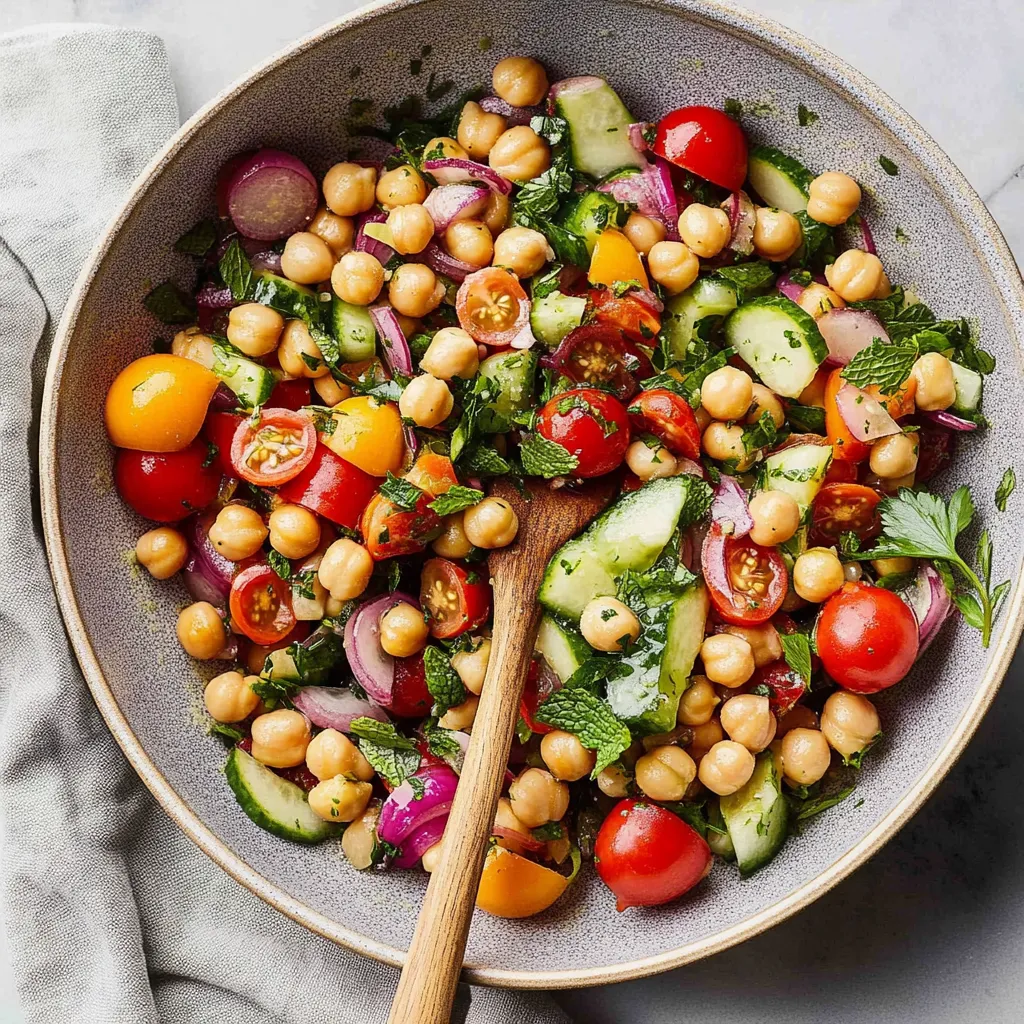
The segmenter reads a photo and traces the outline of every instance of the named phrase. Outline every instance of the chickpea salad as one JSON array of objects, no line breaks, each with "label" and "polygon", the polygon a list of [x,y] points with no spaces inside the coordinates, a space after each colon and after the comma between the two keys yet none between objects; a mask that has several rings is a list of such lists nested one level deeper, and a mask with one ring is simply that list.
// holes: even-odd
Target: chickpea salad
[{"label": "chickpea salad", "polygon": [[[477,900],[483,911],[525,918],[550,908],[589,860],[622,908],[669,902],[699,883],[719,858],[746,876],[766,864],[809,817],[842,801],[883,727],[871,696],[901,681],[947,619],[959,613],[987,645],[1006,582],[993,586],[987,533],[971,559],[956,548],[975,511],[967,487],[943,498],[929,492],[959,441],[988,426],[981,411],[984,378],[995,366],[964,318],[943,318],[886,275],[851,175],[813,171],[775,147],[751,144],[735,116],[710,106],[683,106],[650,123],[636,119],[607,80],[587,75],[554,82],[536,59],[511,55],[495,65],[491,94],[473,93],[437,115],[410,99],[364,132],[388,143],[381,161],[343,152],[319,179],[297,155],[269,148],[230,157],[216,180],[216,211],[175,243],[197,266],[194,286],[161,283],[145,296],[147,309],[179,332],[118,374],[105,400],[116,486],[125,503],[156,526],[139,536],[135,557],[158,580],[182,575],[193,601],[179,611],[176,634],[188,655],[216,666],[204,694],[211,730],[230,746],[225,778],[251,821],[288,841],[338,843],[355,869],[433,869],[488,670],[491,611],[486,554],[515,542],[519,523],[510,504],[487,493],[490,480],[544,478],[570,502],[578,482],[613,473],[620,492],[609,508],[551,558],[537,598],[543,613]],[[994,501],[1003,511],[1016,483],[1008,468]]]}]

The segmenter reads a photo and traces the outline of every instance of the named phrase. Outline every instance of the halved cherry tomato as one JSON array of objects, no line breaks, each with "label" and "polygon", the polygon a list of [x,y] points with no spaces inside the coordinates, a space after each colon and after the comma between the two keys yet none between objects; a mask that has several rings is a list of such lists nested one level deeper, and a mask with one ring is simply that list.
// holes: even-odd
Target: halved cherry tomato
[{"label": "halved cherry tomato", "polygon": [[352,529],[356,528],[363,510],[377,490],[377,480],[354,465],[336,455],[323,444],[318,443],[308,464],[299,474],[279,488],[278,495],[285,502],[300,505],[339,525]]},{"label": "halved cherry tomato", "polygon": [[653,150],[659,156],[684,169],[732,192],[741,190],[747,174],[747,144],[742,130],[738,123],[720,110],[705,106],[690,106],[675,110],[664,116],[658,123]]},{"label": "halved cherry tomato", "polygon": [[414,464],[404,478],[434,498],[445,493],[459,482],[449,457],[425,450],[418,455]]},{"label": "halved cherry tomato", "polygon": [[231,448],[235,433],[245,417],[233,412],[209,412],[202,429],[202,437],[217,448],[213,464],[222,475],[237,478],[238,474],[231,460]]},{"label": "halved cherry tomato", "polygon": [[442,529],[441,519],[429,506],[433,497],[425,492],[421,495],[414,510],[408,511],[401,510],[378,492],[370,499],[361,516],[360,528],[366,548],[375,560],[412,554],[422,551],[428,542],[438,535]]},{"label": "halved cherry tomato", "polygon": [[276,768],[272,769],[276,774],[297,785],[305,791],[308,792],[314,788],[320,781],[304,764],[289,768]]},{"label": "halved cherry tomato", "polygon": [[871,446],[853,436],[842,417],[836,399],[837,394],[846,383],[842,376],[842,366],[830,372],[826,385],[824,402],[827,437],[833,448],[833,458],[840,461],[861,462],[868,458]]},{"label": "halved cherry tomato", "polygon": [[644,482],[631,471],[627,470],[623,473],[620,489],[622,493],[630,493],[639,489],[643,486]]},{"label": "halved cherry tomato", "polygon": [[583,385],[609,385],[619,399],[626,400],[638,390],[637,379],[652,375],[653,371],[649,358],[626,337],[622,330],[605,324],[593,323],[571,330],[559,345],[552,358],[555,367],[570,380]]},{"label": "halved cherry tomato", "polygon": [[708,845],[694,829],[675,814],[655,804],[628,799],[619,802],[604,820],[595,841],[594,864],[600,877],[616,896],[618,912],[630,907],[660,905],[676,898],[692,888],[707,875],[712,865],[712,855]]},{"label": "halved cherry tomato", "polygon": [[458,290],[456,298],[456,310],[460,324],[476,341],[495,348],[508,346],[528,324],[530,304],[525,292],[516,277],[507,271],[496,267],[486,267],[467,276]]},{"label": "halved cherry tomato", "polygon": [[617,298],[608,288],[592,288],[589,293],[590,302],[594,306],[596,322],[621,329],[634,342],[650,345],[661,329],[661,322],[656,312],[641,301],[629,294]]},{"label": "halved cherry tomato", "polygon": [[856,482],[858,475],[858,464],[854,463],[841,461],[834,459],[830,462],[823,483],[826,485],[834,483],[849,483]]},{"label": "halved cherry tomato", "polygon": [[721,617],[729,622],[742,625],[758,624],[767,620],[780,608],[788,587],[788,578],[784,561],[774,548],[758,546],[747,537],[739,539],[725,536],[719,524],[713,523],[703,543],[701,563],[711,600]]},{"label": "halved cherry tomato", "polygon": [[370,396],[354,396],[339,403],[333,410],[335,428],[331,436],[322,436],[322,441],[336,454],[373,476],[385,477],[388,471],[396,473],[401,469],[405,452],[401,418],[396,405],[378,400]]},{"label": "halved cherry tomato", "polygon": [[291,631],[296,622],[291,603],[291,587],[268,565],[260,563],[252,565],[238,573],[232,583],[229,602],[232,625],[256,644],[271,644]]},{"label": "halved cherry tomato", "polygon": [[881,522],[877,510],[881,497],[878,492],[869,487],[855,483],[828,483],[819,490],[812,503],[810,544],[827,547],[838,545],[841,533],[854,532],[862,542],[877,535],[881,529]]},{"label": "halved cherry tomato", "polygon": [[481,566],[479,570],[438,557],[427,560],[422,569],[420,601],[429,619],[431,635],[439,639],[450,639],[480,625],[488,618],[491,608],[491,588],[486,575],[486,567]]},{"label": "halved cherry tomato", "polygon": [[544,734],[553,731],[554,727],[537,721],[535,716],[539,706],[555,689],[556,678],[552,670],[540,664],[539,656],[534,656],[530,664],[520,703],[520,715],[533,733]]},{"label": "halved cherry tomato", "polygon": [[257,486],[277,487],[297,477],[312,459],[317,445],[316,431],[310,416],[285,409],[268,408],[261,411],[258,424],[254,426],[248,418],[239,424],[232,442],[230,457],[237,476]]},{"label": "halved cherry tomato", "polygon": [[476,900],[477,907],[493,915],[504,918],[525,918],[546,910],[562,895],[568,884],[567,878],[553,870],[499,846],[492,846],[487,853]]},{"label": "halved cherry tomato", "polygon": [[915,475],[916,483],[924,483],[943,471],[950,461],[956,446],[956,435],[951,431],[943,427],[934,425],[927,422],[922,422],[918,433],[919,451],[918,463]]},{"label": "halved cherry tomato", "polygon": [[115,459],[114,480],[118,491],[124,501],[142,517],[159,522],[176,522],[210,504],[217,496],[221,473],[211,462],[208,445],[198,439],[181,451],[152,453],[128,449],[119,450]]},{"label": "halved cherry tomato", "polygon": [[591,284],[611,287],[618,283],[636,281],[645,289],[649,288],[649,281],[639,254],[625,234],[616,228],[606,228],[598,236],[594,248],[588,273],[588,278]]},{"label": "halved cherry tomato", "polygon": [[590,388],[578,388],[555,396],[540,410],[537,431],[545,438],[559,444],[579,460],[573,475],[583,478],[596,477],[612,471],[621,464],[630,441],[630,428],[626,409],[619,400],[609,393]]},{"label": "halved cherry tomato", "polygon": [[305,639],[311,631],[309,622],[299,620],[291,631],[271,644],[261,645],[251,644],[246,654],[245,662],[250,673],[259,674],[264,668],[266,659],[273,651],[278,650]]},{"label": "halved cherry tomato", "polygon": [[422,652],[412,656],[394,659],[394,671],[392,693],[389,711],[396,716],[406,718],[422,718],[428,714],[433,702],[427,686]]},{"label": "halved cherry tomato", "polygon": [[628,406],[631,426],[636,433],[651,433],[658,437],[667,448],[674,453],[695,461],[700,459],[701,433],[692,408],[685,399],[666,389],[657,388],[640,393]]},{"label": "halved cherry tomato", "polygon": [[750,684],[750,689],[764,684],[770,690],[769,701],[771,710],[776,717],[781,717],[803,698],[807,690],[803,678],[792,670],[784,659],[780,659],[756,670]]},{"label": "halved cherry tomato", "polygon": [[283,408],[298,411],[311,404],[311,394],[310,381],[306,379],[282,379],[277,382],[266,405],[277,408]]}]

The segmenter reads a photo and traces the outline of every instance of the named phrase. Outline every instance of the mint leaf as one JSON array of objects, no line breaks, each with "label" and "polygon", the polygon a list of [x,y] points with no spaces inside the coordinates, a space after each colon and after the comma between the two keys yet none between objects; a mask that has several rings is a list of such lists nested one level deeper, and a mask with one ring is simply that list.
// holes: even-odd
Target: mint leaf
[{"label": "mint leaf", "polygon": [[1013,493],[1016,487],[1016,475],[1012,466],[1006,469],[995,493],[995,505],[1000,512],[1005,512],[1008,500]]},{"label": "mint leaf", "polygon": [[484,492],[478,489],[456,485],[430,502],[429,506],[438,516],[445,516],[460,512],[480,502],[484,496]]},{"label": "mint leaf", "polygon": [[460,460],[460,468],[470,475],[489,476],[500,476],[508,473],[512,466],[493,448],[480,444],[467,448]]},{"label": "mint leaf", "polygon": [[385,746],[362,738],[359,743],[359,749],[375,771],[393,788],[400,786],[418,770],[421,762],[421,756],[415,748],[410,750]]},{"label": "mint leaf", "polygon": [[249,297],[253,284],[253,274],[251,265],[240,243],[237,238],[232,240],[219,261],[218,267],[225,283],[230,290],[234,299],[239,302],[244,301]]},{"label": "mint leaf", "polygon": [[783,634],[779,633],[779,639],[783,648],[784,658],[789,668],[803,680],[805,687],[810,687],[812,666],[810,644],[808,637],[804,633]]},{"label": "mint leaf", "polygon": [[271,549],[268,555],[268,563],[279,578],[286,581],[290,580],[292,576],[292,570],[290,560],[276,550]]},{"label": "mint leaf", "polygon": [[432,715],[439,718],[450,708],[462,704],[466,699],[466,690],[448,655],[442,648],[429,644],[423,651],[423,658],[427,687],[434,701]]},{"label": "mint leaf", "polygon": [[775,280],[775,273],[767,262],[763,261],[754,262],[719,268],[715,273],[716,276],[732,284],[736,288],[738,304],[743,304],[749,298],[766,291],[771,287]]},{"label": "mint leaf", "polygon": [[412,740],[398,732],[394,724],[367,717],[361,717],[353,720],[349,729],[350,734],[362,740],[366,740],[379,746],[397,750],[415,751],[416,747]]},{"label": "mint leaf", "polygon": [[911,337],[907,342],[891,344],[876,337],[869,346],[856,354],[842,372],[842,376],[848,383],[860,388],[876,385],[884,396],[893,394],[906,382],[920,353],[919,345]]},{"label": "mint leaf", "polygon": [[379,487],[380,493],[399,510],[409,512],[415,510],[420,499],[424,492],[409,481],[395,476],[392,472],[388,470],[385,481]]},{"label": "mint leaf", "polygon": [[753,452],[772,445],[776,441],[777,431],[772,414],[766,410],[755,424],[745,427],[742,433],[742,438],[744,450],[748,455]]},{"label": "mint leaf", "polygon": [[787,799],[793,811],[793,820],[798,822],[806,820],[838,804],[847,798],[854,791],[854,786],[849,786],[833,794],[817,795],[809,795],[802,799],[794,794],[787,794]]},{"label": "mint leaf", "polygon": [[804,406],[794,402],[789,402],[787,410],[787,417],[791,426],[798,432],[806,433],[825,434],[825,413],[823,408],[810,406]]},{"label": "mint leaf", "polygon": [[578,466],[578,458],[569,452],[562,446],[537,434],[528,434],[520,444],[519,452],[524,473],[529,476],[539,476],[547,479],[572,473]]},{"label": "mint leaf", "polygon": [[595,778],[608,765],[617,759],[632,742],[629,729],[617,719],[607,703],[584,688],[562,688],[550,696],[540,705],[535,717],[539,721],[571,733],[577,737],[584,746],[597,752],[596,764],[591,776]]},{"label": "mint leaf", "polygon": [[193,298],[185,293],[173,283],[168,281],[158,285],[149,292],[142,301],[147,310],[163,323],[170,325],[193,323],[196,317],[196,307]]},{"label": "mint leaf", "polygon": [[214,245],[217,235],[217,227],[213,219],[208,218],[199,222],[178,238],[174,245],[174,251],[198,257],[204,256]]}]

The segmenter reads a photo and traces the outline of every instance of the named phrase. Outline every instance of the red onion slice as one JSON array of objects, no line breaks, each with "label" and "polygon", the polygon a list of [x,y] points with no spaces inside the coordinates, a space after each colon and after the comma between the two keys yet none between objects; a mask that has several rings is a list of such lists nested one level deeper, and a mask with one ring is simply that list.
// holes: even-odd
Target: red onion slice
[{"label": "red onion slice", "polygon": [[484,183],[493,191],[502,195],[509,195],[512,189],[512,183],[486,165],[468,160],[453,158],[424,161],[423,170],[432,175],[439,185],[471,183]]},{"label": "red onion slice", "polygon": [[755,206],[744,191],[736,191],[721,206],[729,215],[732,232],[728,248],[740,255],[747,256],[753,253],[753,236],[756,219]]},{"label": "red onion slice", "polygon": [[873,255],[877,255],[876,247],[871,229],[865,217],[857,212],[844,225],[845,248],[851,248],[860,249]]},{"label": "red onion slice", "polygon": [[460,284],[465,280],[466,276],[480,269],[455,258],[445,251],[435,240],[431,240],[421,252],[408,257],[408,261],[422,263],[428,266],[437,273],[443,275]]},{"label": "red onion slice", "polygon": [[382,806],[377,827],[378,837],[393,845],[401,846],[403,842],[426,823],[434,819],[447,817],[458,783],[458,775],[445,764],[432,763],[417,770],[413,777],[422,782],[422,796],[418,799],[411,783],[407,780],[390,793]]},{"label": "red onion slice", "polygon": [[420,861],[424,853],[441,841],[448,819],[447,812],[443,817],[439,816],[427,821],[407,837],[400,847],[400,852],[391,864],[396,868],[403,869],[411,869]]},{"label": "red onion slice", "polygon": [[315,725],[325,729],[330,728],[347,734],[350,730],[351,724],[356,718],[365,717],[386,723],[391,721],[384,710],[378,706],[355,696],[347,687],[306,686],[299,690],[292,698],[295,707]]},{"label": "red onion slice", "polygon": [[543,107],[535,106],[517,107],[496,96],[487,96],[479,100],[479,106],[489,113],[495,113],[504,117],[510,127],[515,126],[528,125],[534,116],[543,116],[544,112]]},{"label": "red onion slice", "polygon": [[436,233],[443,233],[453,221],[475,217],[486,207],[491,193],[490,189],[470,184],[451,184],[439,186],[430,192],[423,203],[434,223]]},{"label": "red onion slice", "polygon": [[414,372],[411,351],[403,333],[396,314],[392,308],[387,306],[370,306],[369,313],[374,322],[381,342],[384,359],[391,372],[411,376]]},{"label": "red onion slice", "polygon": [[938,425],[955,431],[968,432],[978,429],[978,424],[955,415],[947,411],[929,411],[919,410],[920,416]]},{"label": "red onion slice", "polygon": [[620,176],[598,184],[595,190],[609,194],[620,203],[634,205],[639,213],[645,216],[660,219],[660,210],[652,190],[649,178],[640,172],[625,173]]},{"label": "red onion slice", "polygon": [[655,126],[653,122],[636,122],[630,124],[628,128],[630,142],[637,151],[641,153],[646,152],[649,148],[646,136]]},{"label": "red onion slice", "polygon": [[227,206],[230,217],[239,231],[250,238],[271,241],[286,237],[309,223],[315,214],[319,198],[319,186],[315,177],[301,160],[289,153],[274,149],[263,149],[254,153],[236,166],[226,185]]},{"label": "red onion slice", "polygon": [[496,825],[492,827],[491,834],[505,840],[516,843],[525,850],[536,853],[544,849],[545,843],[536,839],[530,834],[525,834],[509,827]]},{"label": "red onion slice", "polygon": [[222,310],[231,308],[236,304],[230,289],[226,286],[220,286],[207,281],[197,292],[195,296],[196,305],[200,309]]},{"label": "red onion slice", "polygon": [[872,442],[901,432],[901,428],[878,401],[860,389],[846,382],[836,395],[836,404],[844,423],[855,439],[864,442]]},{"label": "red onion slice", "polygon": [[627,295],[646,307],[654,313],[659,314],[664,311],[664,303],[650,290],[639,287],[634,287],[627,291]]},{"label": "red onion slice", "polygon": [[386,244],[368,236],[365,231],[365,225],[369,223],[384,223],[387,219],[386,215],[378,211],[361,214],[356,221],[356,230],[353,248],[357,251],[364,251],[375,257],[383,265],[387,263],[394,254],[394,250]]},{"label": "red onion slice", "polygon": [[386,708],[390,706],[394,676],[394,659],[382,649],[379,639],[379,622],[382,615],[396,604],[405,602],[419,608],[418,599],[397,591],[391,594],[365,603],[349,618],[344,631],[343,646],[354,676],[370,698]]},{"label": "red onion slice", "polygon": [[216,605],[223,605],[230,593],[232,582],[237,570],[236,563],[228,560],[217,550],[209,539],[208,532],[217,514],[211,511],[191,518],[186,532],[191,554],[184,568],[184,582],[195,599]]},{"label": "red onion slice", "polygon": [[653,163],[648,164],[642,173],[648,180],[650,191],[660,219],[664,222],[669,240],[679,240],[678,226],[679,208],[668,162],[657,156]]},{"label": "red onion slice", "polygon": [[737,538],[745,537],[753,528],[754,523],[750,513],[746,495],[743,489],[734,478],[723,474],[715,490],[710,512],[711,518],[720,527],[723,534]]},{"label": "red onion slice", "polygon": [[816,320],[817,326],[829,350],[829,362],[835,365],[846,366],[858,352],[870,346],[874,339],[878,338],[887,343],[890,339],[879,318],[873,313],[867,310],[842,308],[830,310]]},{"label": "red onion slice", "polygon": [[780,277],[777,281],[775,287],[779,293],[793,301],[798,302],[806,287],[798,283],[792,279],[792,271],[790,271]]},{"label": "red onion slice", "polygon": [[919,654],[931,643],[946,620],[957,611],[938,572],[929,563],[922,563],[912,584],[899,594],[914,613],[919,625]]}]

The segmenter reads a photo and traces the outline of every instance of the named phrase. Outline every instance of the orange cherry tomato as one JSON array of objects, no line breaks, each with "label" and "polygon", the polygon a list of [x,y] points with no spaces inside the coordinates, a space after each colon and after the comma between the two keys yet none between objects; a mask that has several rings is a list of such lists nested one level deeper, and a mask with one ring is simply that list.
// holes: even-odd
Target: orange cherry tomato
[{"label": "orange cherry tomato", "polygon": [[568,884],[567,878],[557,872],[499,846],[493,846],[487,854],[476,901],[477,907],[495,916],[506,918],[523,918],[532,916],[547,909],[562,895]]},{"label": "orange cherry tomato", "polygon": [[524,291],[517,278],[508,271],[495,267],[486,267],[467,276],[458,290],[456,298],[456,310],[460,324],[476,341],[492,347],[507,347],[528,324],[530,304]]},{"label": "orange cherry tomato", "polygon": [[294,412],[288,409],[263,409],[256,425],[248,417],[239,423],[231,443],[230,458],[235,475],[257,486],[277,487],[297,477],[312,460],[317,444],[316,432],[309,414]]},{"label": "orange cherry tomato", "polygon": [[458,482],[451,460],[444,456],[425,449],[417,458],[412,468],[405,475],[405,479],[435,498],[445,493]]},{"label": "orange cherry tomato", "polygon": [[650,345],[661,329],[661,322],[657,313],[642,302],[628,294],[617,298],[609,288],[594,288],[589,291],[590,300],[595,310],[594,314],[595,320],[599,323],[619,328],[632,340],[639,343]]},{"label": "orange cherry tomato", "polygon": [[332,451],[372,476],[383,477],[390,471],[396,473],[401,469],[405,448],[400,414],[394,404],[380,401],[370,396],[355,396],[342,401],[334,409],[335,430],[331,436],[321,438]]},{"label": "orange cherry tomato", "polygon": [[824,401],[825,409],[825,421],[828,440],[833,445],[833,458],[840,461],[861,462],[868,458],[871,446],[854,437],[842,417],[836,399],[837,394],[846,383],[842,376],[842,367],[831,371],[826,384]]},{"label": "orange cherry tomato", "polygon": [[360,520],[360,530],[364,539],[364,544],[374,560],[413,554],[423,551],[429,541],[438,536],[442,529],[441,518],[428,507],[433,498],[424,492],[420,497],[414,510],[407,511],[400,509],[378,492],[370,500],[363,511]]},{"label": "orange cherry tomato", "polygon": [[197,436],[203,424],[211,398],[219,382],[214,374],[199,363],[171,354],[153,354],[137,359],[121,370],[108,391],[105,407],[106,428],[113,444],[118,447],[153,452],[175,452],[186,448]]},{"label": "orange cherry tomato", "polygon": [[595,245],[588,274],[589,281],[594,285],[604,285],[610,288],[617,283],[636,281],[644,288],[649,288],[649,281],[639,254],[625,234],[614,228],[607,228],[599,235]]},{"label": "orange cherry tomato", "polygon": [[903,417],[911,415],[916,411],[916,399],[917,381],[916,377],[911,376],[892,394],[884,396],[877,385],[869,385],[862,390],[881,403],[892,418],[897,420]]},{"label": "orange cherry tomato", "polygon": [[882,496],[870,487],[855,483],[827,483],[819,490],[812,503],[810,544],[821,546],[838,545],[841,534],[845,532],[854,532],[861,542],[869,540],[881,531],[881,522],[877,509]]},{"label": "orange cherry tomato", "polygon": [[268,564],[256,563],[243,570],[236,575],[232,583],[229,602],[232,624],[253,642],[260,645],[271,645],[291,632],[296,623],[291,601],[291,588]]}]

